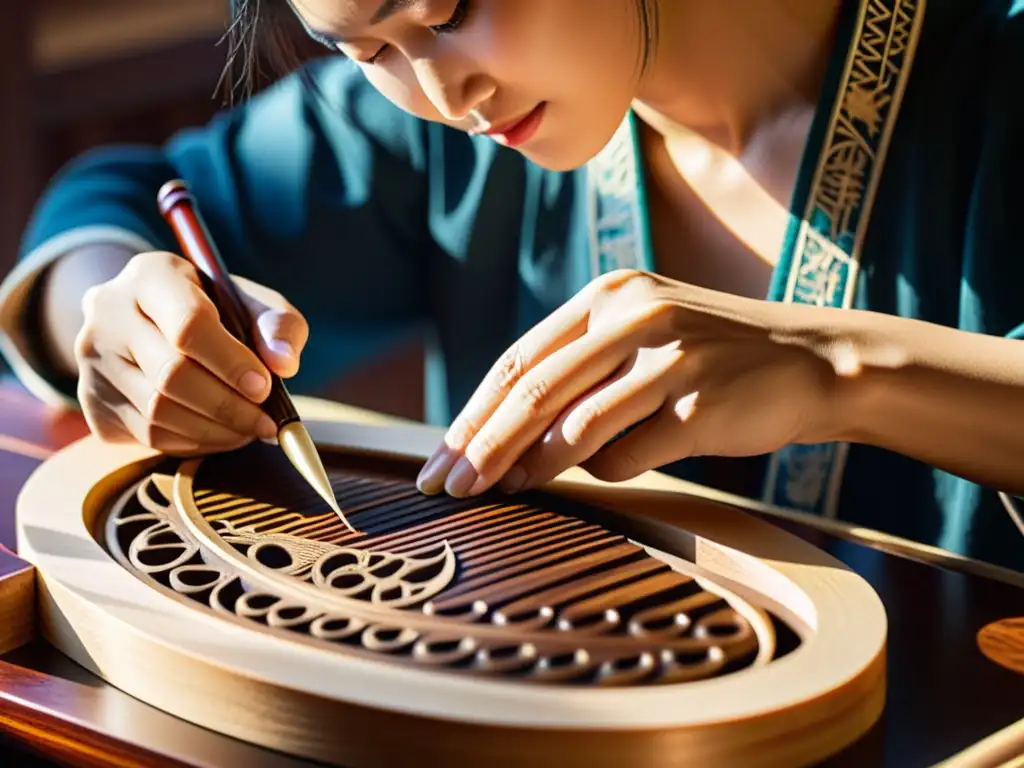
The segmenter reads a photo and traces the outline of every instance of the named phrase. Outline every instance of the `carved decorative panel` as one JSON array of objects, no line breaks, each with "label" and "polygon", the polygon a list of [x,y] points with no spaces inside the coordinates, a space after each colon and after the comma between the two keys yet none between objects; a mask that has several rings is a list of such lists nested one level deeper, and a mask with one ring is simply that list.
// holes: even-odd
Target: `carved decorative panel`
[{"label": "carved decorative panel", "polygon": [[173,503],[175,477],[157,471],[138,483],[108,518],[105,541],[116,558],[134,574],[190,599],[198,606],[333,645],[338,652],[369,652],[399,663],[541,683],[601,685],[652,685],[710,678],[770,661],[774,650],[774,628],[766,613],[744,600],[684,574],[637,543],[580,514],[598,512],[543,494],[515,500],[498,496],[467,501],[422,496],[407,473],[386,462],[335,464],[331,469],[337,498],[359,533],[353,533],[305,489],[278,493],[260,486],[283,471],[278,454],[263,445],[239,453],[184,464],[176,482],[181,503]]}]

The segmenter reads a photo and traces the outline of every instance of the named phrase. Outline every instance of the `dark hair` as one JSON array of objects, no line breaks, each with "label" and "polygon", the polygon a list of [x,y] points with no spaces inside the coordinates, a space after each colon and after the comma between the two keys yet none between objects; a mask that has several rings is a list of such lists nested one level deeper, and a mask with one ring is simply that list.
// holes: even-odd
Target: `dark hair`
[{"label": "dark hair", "polygon": [[[322,48],[313,48],[287,0],[230,0],[231,21],[224,39],[228,42],[227,62],[221,82],[230,101],[248,98],[264,78],[278,76],[300,67],[303,63],[324,53]],[[635,0],[640,37],[640,72],[646,71],[652,61],[658,34],[659,0]]]}]

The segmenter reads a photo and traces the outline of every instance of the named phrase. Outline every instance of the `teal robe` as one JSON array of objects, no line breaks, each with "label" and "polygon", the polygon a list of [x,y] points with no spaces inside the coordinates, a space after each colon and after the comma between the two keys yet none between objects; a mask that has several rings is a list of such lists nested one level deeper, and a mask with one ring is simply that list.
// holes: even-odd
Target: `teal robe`
[{"label": "teal robe", "polygon": [[[344,60],[332,58],[308,66],[315,90],[292,75],[256,98],[159,148],[116,147],[90,152],[62,171],[40,202],[24,242],[23,265],[8,282],[29,299],[19,306],[23,340],[4,349],[44,385],[73,396],[73,385],[49,374],[33,333],[32,276],[74,244],[103,239],[174,251],[176,243],[155,208],[156,191],[169,178],[182,177],[192,186],[232,271],[279,290],[305,314],[313,330],[292,390],[310,393],[412,332],[428,332],[427,419],[444,425],[457,413],[497,355],[602,270],[622,266],[657,269],[650,247],[632,115],[600,157],[574,173],[547,172],[490,140],[415,119],[388,103]],[[1011,209],[1011,192],[1024,178],[1024,0],[848,0],[793,199],[790,230],[767,299],[875,310],[985,334],[1024,337],[1024,228]],[[756,477],[757,483],[735,490],[810,514],[825,515],[1024,570],[1024,540],[1006,516],[995,492],[874,446],[789,447],[773,456],[734,460],[738,477]],[[704,462],[691,458],[666,469],[689,479],[704,480]]]}]

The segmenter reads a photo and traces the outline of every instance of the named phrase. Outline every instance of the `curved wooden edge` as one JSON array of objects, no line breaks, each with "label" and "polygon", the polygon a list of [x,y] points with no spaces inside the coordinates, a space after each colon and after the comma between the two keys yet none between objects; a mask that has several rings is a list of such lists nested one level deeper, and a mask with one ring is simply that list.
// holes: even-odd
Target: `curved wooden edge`
[{"label": "curved wooden edge", "polygon": [[[41,627],[58,648],[117,687],[179,717],[266,746],[307,757],[337,761],[340,737],[361,743],[366,735],[348,728],[372,728],[387,720],[400,721],[410,744],[437,757],[467,757],[465,739],[484,749],[489,739],[502,738],[502,748],[536,750],[586,732],[595,766],[630,757],[630,750],[650,749],[653,728],[668,753],[644,764],[667,765],[687,753],[714,759],[744,753],[748,765],[815,762],[856,740],[876,722],[884,707],[886,618],[880,599],[858,574],[812,545],[738,509],[686,500],[686,515],[679,516],[681,494],[657,488],[606,486],[579,472],[562,477],[558,490],[623,509],[641,523],[729,589],[769,595],[809,629],[808,641],[783,659],[750,672],[685,686],[605,691],[532,688],[518,697],[508,682],[453,677],[349,658],[326,649],[307,647],[194,609],[150,588],[112,561],[86,527],[112,497],[138,478],[158,456],[136,446],[112,446],[88,437],[57,454],[29,480],[19,497],[18,532],[23,554],[39,567]],[[418,425],[376,427],[334,420],[308,422],[313,438],[343,450],[423,460],[436,448],[439,431]],[[69,501],[81,506],[86,516],[60,514]],[[365,753],[354,764],[379,763],[379,755]],[[262,701],[257,713],[248,703]]]},{"label": "curved wooden edge", "polygon": [[[510,724],[579,727],[647,727],[707,723],[740,715],[759,716],[830,694],[866,674],[884,655],[887,622],[881,601],[871,587],[848,567],[808,543],[735,509],[706,505],[669,524],[656,518],[666,504],[679,505],[679,495],[616,488],[610,505],[606,496],[603,506],[640,507],[656,533],[676,538],[667,542],[670,550],[692,549],[698,567],[733,591],[766,597],[799,626],[813,630],[813,636],[785,658],[767,667],[686,687],[703,693],[700,710],[680,709],[679,690],[668,686],[613,691],[531,689],[529,702],[505,714]],[[170,617],[198,620],[216,630],[224,620],[162,597],[123,570],[107,556],[79,516],[62,514],[50,479],[61,477],[61,499],[83,499],[87,518],[144,471],[156,454],[135,446],[107,444],[90,437],[58,453],[28,481],[19,500],[18,530],[23,554],[38,566],[48,598],[59,590],[84,601],[83,610],[96,611],[88,599],[111,595],[112,582],[142,604],[159,599],[159,610],[146,609],[147,622],[161,624],[164,643],[183,634]],[[339,693],[323,673],[323,664],[337,665],[363,686],[344,691],[366,705],[408,707],[414,688],[427,716],[438,711],[436,704],[427,704],[438,678],[434,673],[387,669],[323,651],[288,645],[292,673],[288,683],[308,685],[310,691],[329,697]],[[435,444],[432,430],[416,427],[380,427],[321,421],[306,423],[314,439],[342,450],[407,458],[428,456]],[[444,680],[446,687],[465,698],[446,702],[451,716],[470,720],[486,716],[472,701],[507,695],[507,683],[465,678]],[[230,629],[232,641],[247,645],[266,641],[241,627]],[[401,676],[401,687],[387,700],[381,681],[392,673]],[[265,671],[241,655],[236,667],[259,676]],[[125,600],[104,600],[109,613],[126,607]],[[307,678],[298,674],[299,661],[311,662]],[[262,652],[286,646],[276,637]],[[576,490],[597,484],[583,475]],[[620,711],[624,704],[634,704],[640,709]]]},{"label": "curved wooden edge", "polygon": [[935,768],[1019,768],[1024,765],[1024,718],[990,736],[958,754],[936,765]]},{"label": "curved wooden edge", "polygon": [[20,647],[34,640],[36,636],[35,613],[35,568],[29,563],[19,558],[0,545],[0,655]]},{"label": "curved wooden edge", "polygon": [[[649,472],[641,477],[645,487],[656,487],[736,507],[770,517],[799,524],[885,552],[917,560],[932,565],[986,578],[1024,588],[1024,573],[967,557],[936,547],[844,522],[774,506],[752,499],[727,493],[657,472]],[[299,396],[294,398],[297,408],[304,418],[319,420],[338,420],[356,423],[390,425],[408,425],[414,422],[322,399]],[[434,428],[438,443],[444,437],[443,429]]]}]

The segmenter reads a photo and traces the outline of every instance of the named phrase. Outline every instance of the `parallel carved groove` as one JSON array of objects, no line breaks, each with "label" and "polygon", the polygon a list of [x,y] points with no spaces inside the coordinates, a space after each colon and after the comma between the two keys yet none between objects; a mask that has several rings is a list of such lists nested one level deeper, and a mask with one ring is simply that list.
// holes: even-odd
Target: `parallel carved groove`
[{"label": "parallel carved groove", "polygon": [[769,661],[774,650],[772,628],[765,614],[734,596],[722,597],[621,535],[551,499],[495,497],[466,501],[419,495],[408,473],[382,462],[327,456],[338,499],[360,533],[352,533],[300,483],[271,486],[262,478],[282,477],[273,454],[256,447],[228,456],[188,462],[176,468],[178,485],[188,491],[178,505],[171,502],[171,477],[157,473],[144,480],[107,521],[107,545],[126,568],[212,610],[334,646],[340,652],[383,656],[394,662],[441,670],[550,684],[649,685],[703,679]]}]

